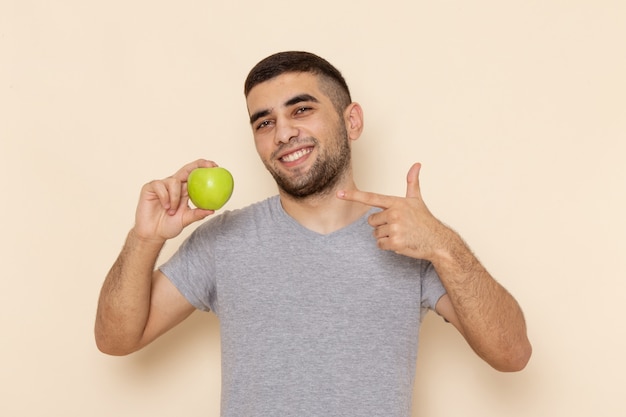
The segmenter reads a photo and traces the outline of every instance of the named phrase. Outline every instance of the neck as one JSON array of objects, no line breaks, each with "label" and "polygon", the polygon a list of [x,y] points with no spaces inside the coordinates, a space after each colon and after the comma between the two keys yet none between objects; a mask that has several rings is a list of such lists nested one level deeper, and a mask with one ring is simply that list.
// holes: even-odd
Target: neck
[{"label": "neck", "polygon": [[282,206],[286,212],[303,226],[315,232],[322,234],[328,234],[347,226],[355,221],[368,211],[370,207],[363,204],[339,199],[335,196],[338,190],[352,190],[356,189],[355,182],[351,179],[338,184],[324,193],[302,198],[295,198],[280,190],[280,197]]}]

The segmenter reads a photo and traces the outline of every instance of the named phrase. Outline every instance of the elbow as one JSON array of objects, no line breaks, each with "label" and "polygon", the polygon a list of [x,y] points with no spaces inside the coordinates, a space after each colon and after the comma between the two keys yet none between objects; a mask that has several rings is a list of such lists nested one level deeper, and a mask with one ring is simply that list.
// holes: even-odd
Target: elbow
[{"label": "elbow", "polygon": [[98,349],[101,353],[112,356],[124,356],[128,355],[133,352],[133,350],[123,349],[113,345],[100,342],[96,339],[96,345]]},{"label": "elbow", "polygon": [[101,353],[112,356],[125,356],[133,352],[126,349],[121,349],[120,347],[102,340],[96,337],[96,346]]},{"label": "elbow", "polygon": [[524,370],[530,360],[532,353],[532,345],[527,341],[511,349],[501,358],[501,360],[491,364],[495,369],[501,372],[518,372]]},{"label": "elbow", "polygon": [[108,355],[115,356],[125,356],[131,354],[139,349],[133,345],[127,344],[129,343],[124,343],[118,339],[100,332],[96,328],[95,335],[95,343],[98,350],[103,353]]},{"label": "elbow", "polygon": [[112,356],[125,356],[130,354],[136,351],[138,349],[132,349],[121,346],[100,341],[96,338],[96,346],[100,352]]}]

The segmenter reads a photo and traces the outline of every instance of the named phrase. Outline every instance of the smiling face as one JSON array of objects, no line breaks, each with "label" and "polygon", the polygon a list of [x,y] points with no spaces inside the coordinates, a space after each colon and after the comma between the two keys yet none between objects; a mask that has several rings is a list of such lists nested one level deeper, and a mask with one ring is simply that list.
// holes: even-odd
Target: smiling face
[{"label": "smiling face", "polygon": [[289,72],[259,84],[252,88],[247,97],[248,109],[256,147],[262,161],[275,180],[282,193],[298,199],[330,192],[333,188],[350,170],[350,137],[343,114],[339,114],[337,107],[330,98],[330,85],[311,73]]}]

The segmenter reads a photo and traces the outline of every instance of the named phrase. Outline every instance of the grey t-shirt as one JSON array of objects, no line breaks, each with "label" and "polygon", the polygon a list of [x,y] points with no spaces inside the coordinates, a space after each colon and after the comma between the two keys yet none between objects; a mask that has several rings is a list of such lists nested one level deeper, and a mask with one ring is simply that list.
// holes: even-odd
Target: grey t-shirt
[{"label": "grey t-shirt", "polygon": [[224,212],[198,227],[161,270],[197,309],[214,311],[219,318],[222,347],[222,397],[221,412],[223,417],[323,417],[406,417],[410,412],[420,323],[427,310],[433,308],[445,291],[432,265],[426,261],[409,258],[378,248],[366,215],[344,228],[324,236],[303,227],[283,210],[278,195],[242,209]]}]

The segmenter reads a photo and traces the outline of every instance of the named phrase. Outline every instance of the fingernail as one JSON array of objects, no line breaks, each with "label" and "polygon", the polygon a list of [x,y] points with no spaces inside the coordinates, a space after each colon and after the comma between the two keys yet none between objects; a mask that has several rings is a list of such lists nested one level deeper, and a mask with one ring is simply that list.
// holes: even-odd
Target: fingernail
[{"label": "fingernail", "polygon": [[340,198],[346,197],[345,196],[346,192],[343,190],[341,190],[337,192],[337,196]]}]

